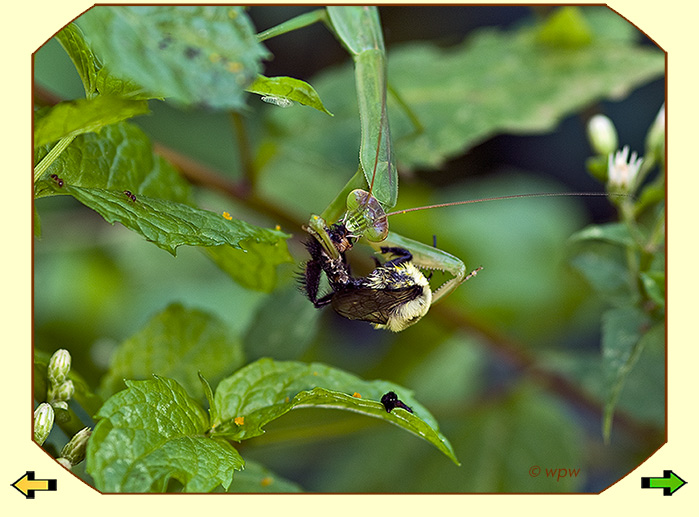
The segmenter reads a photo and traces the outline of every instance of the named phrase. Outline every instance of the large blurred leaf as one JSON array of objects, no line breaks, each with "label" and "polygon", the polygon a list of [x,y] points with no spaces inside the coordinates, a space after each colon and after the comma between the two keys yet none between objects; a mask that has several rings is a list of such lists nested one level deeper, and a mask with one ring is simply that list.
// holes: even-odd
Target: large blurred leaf
[{"label": "large blurred leaf", "polygon": [[244,463],[237,451],[225,441],[209,438],[205,434],[209,427],[207,414],[187,394],[181,386],[171,379],[157,378],[149,381],[126,381],[127,389],[116,394],[105,403],[97,416],[101,419],[95,428],[89,442],[87,454],[87,471],[92,475],[97,489],[104,492],[165,492],[171,479],[182,483],[184,492],[208,492],[220,485],[227,489],[232,480],[234,470],[240,470]]},{"label": "large blurred leaf", "polygon": [[456,447],[461,457],[466,458],[471,472],[476,474],[460,478],[461,486],[458,478],[447,482],[446,491],[462,491],[477,492],[486,491],[509,492],[570,492],[580,488],[588,473],[581,468],[584,459],[582,433],[569,413],[563,410],[559,404],[539,391],[525,385],[504,399],[477,409],[461,422],[461,427]]},{"label": "large blurred leaf", "polygon": [[[490,136],[499,133],[526,133],[550,131],[567,115],[581,109],[599,99],[622,97],[636,87],[662,75],[664,71],[664,56],[660,51],[637,46],[634,42],[596,38],[588,45],[576,47],[554,47],[536,43],[536,28],[524,28],[516,31],[483,30],[461,46],[445,50],[426,44],[412,44],[392,53],[389,58],[389,79],[426,128],[417,138],[397,139],[397,152],[402,162],[411,167],[436,167],[451,156],[457,155]],[[401,125],[397,122],[394,134],[399,135],[409,133],[405,122]],[[419,81],[415,80],[415,70],[420,70]],[[390,113],[397,116],[395,107]],[[608,16],[617,16],[609,10]]]},{"label": "large blurred leaf", "polygon": [[85,90],[86,98],[91,99],[97,94],[117,96],[133,100],[154,98],[149,92],[144,91],[143,87],[128,79],[116,77],[106,68],[102,64],[86,42],[81,30],[74,23],[70,23],[55,36],[71,59],[81,79]]},{"label": "large blurred leaf", "polygon": [[90,98],[97,90],[96,80],[98,71],[101,65],[87,44],[82,33],[77,25],[70,23],[59,32],[55,36],[68,55],[71,59],[82,81],[85,91],[86,97]]},{"label": "large blurred leaf", "polygon": [[[412,393],[405,388],[386,381],[366,381],[346,372],[318,363],[307,364],[296,362],[276,362],[269,359],[260,359],[242,369],[220,383],[215,392],[216,417],[212,424],[216,431],[234,440],[248,439],[263,433],[263,426],[297,407],[319,407],[341,409],[357,412],[393,423],[428,441],[458,464],[447,438],[439,433],[439,428],[433,416],[413,398]],[[395,392],[402,401],[413,409],[413,413],[397,409],[389,413],[380,402],[382,396],[389,391]],[[361,397],[353,396],[357,392]]]},{"label": "large blurred leaf", "polygon": [[102,379],[101,388],[102,395],[106,397],[123,388],[123,379],[148,379],[154,374],[169,377],[179,382],[189,394],[198,399],[203,397],[202,386],[197,376],[198,372],[212,382],[217,382],[226,374],[239,368],[243,362],[243,349],[239,338],[224,324],[216,318],[204,312],[194,309],[187,309],[179,304],[173,304],[152,318],[143,329],[122,343],[117,349],[111,359],[110,369]]},{"label": "large blurred leaf", "polygon": [[[628,306],[611,309],[604,314],[602,326],[602,365],[608,392],[606,398],[604,418],[604,439],[609,441],[611,430],[613,414],[624,384],[645,346],[644,336],[650,321],[647,315],[637,307]],[[660,326],[651,339],[662,341],[664,327]]]},{"label": "large blurred leaf", "polygon": [[307,348],[316,334],[318,320],[321,313],[300,292],[297,285],[289,285],[282,289],[278,290],[263,303],[258,310],[244,338],[244,343],[246,355],[250,361],[263,357],[271,357],[278,360],[298,359]]},{"label": "large blurred leaf", "polygon": [[254,80],[261,68],[261,60],[270,56],[267,50],[257,42],[254,29],[243,8],[234,6],[97,6],[76,20],[102,61],[113,72],[142,84],[147,89],[186,105],[203,105],[224,109],[239,109],[244,106],[245,98],[244,88]]}]

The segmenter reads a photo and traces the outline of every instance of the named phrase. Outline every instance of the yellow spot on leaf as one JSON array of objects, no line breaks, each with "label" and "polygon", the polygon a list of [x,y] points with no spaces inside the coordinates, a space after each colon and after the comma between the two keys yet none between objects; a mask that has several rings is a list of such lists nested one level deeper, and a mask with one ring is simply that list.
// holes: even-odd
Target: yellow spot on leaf
[{"label": "yellow spot on leaf", "polygon": [[228,220],[232,220],[232,215],[231,217],[230,213],[224,211],[222,214],[224,218]]},{"label": "yellow spot on leaf", "polygon": [[244,424],[244,417],[242,416],[238,417],[235,417],[234,419],[234,423],[239,426],[245,425]]},{"label": "yellow spot on leaf", "polygon": [[260,482],[260,484],[262,487],[266,487],[272,484],[274,480],[271,477],[267,476],[268,477],[264,477]]},{"label": "yellow spot on leaf", "polygon": [[229,72],[233,73],[237,73],[241,71],[243,67],[241,63],[232,61],[227,63],[226,67]]},{"label": "yellow spot on leaf", "polygon": [[355,398],[361,398],[361,394],[357,392],[354,392],[352,396]]}]

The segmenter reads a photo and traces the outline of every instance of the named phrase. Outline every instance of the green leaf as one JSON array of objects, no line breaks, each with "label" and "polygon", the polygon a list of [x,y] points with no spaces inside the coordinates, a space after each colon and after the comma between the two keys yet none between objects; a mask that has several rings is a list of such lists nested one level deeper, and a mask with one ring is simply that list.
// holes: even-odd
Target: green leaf
[{"label": "green leaf", "polygon": [[104,67],[89,47],[80,28],[72,22],[55,36],[73,62],[82,80],[87,98],[92,98],[97,94],[116,96],[133,100],[145,100],[159,97],[148,92],[136,82],[114,76],[108,68]]},{"label": "green leaf", "polygon": [[219,268],[225,272],[238,283],[246,288],[270,293],[277,285],[277,268],[280,264],[294,262],[287,247],[281,240],[274,243],[260,242],[250,239],[242,243],[242,249],[237,249],[226,246],[207,247],[201,248],[203,253],[211,259]]},{"label": "green leaf", "polygon": [[602,328],[602,352],[603,368],[608,389],[605,406],[603,428],[604,437],[606,442],[610,438],[613,413],[625,382],[643,348],[642,338],[649,324],[649,318],[644,312],[635,307],[628,306],[609,310],[603,315]]},{"label": "green leaf", "polygon": [[172,304],[149,320],[145,327],[119,345],[110,361],[110,367],[101,384],[101,392],[105,397],[123,389],[123,379],[147,379],[155,374],[173,379],[180,383],[186,391],[197,399],[203,399],[204,391],[197,372],[215,383],[243,364],[243,351],[241,342],[224,323],[212,315],[196,309],[188,309],[179,304]]},{"label": "green leaf", "polygon": [[664,271],[651,271],[649,272],[641,272],[640,275],[643,287],[649,298],[659,305],[661,307],[665,308],[665,280],[666,276]]},{"label": "green leaf", "polygon": [[[396,51],[389,56],[389,75],[391,82],[425,127],[425,132],[413,138],[396,139],[396,152],[404,163],[414,167],[439,167],[448,157],[460,154],[470,147],[497,133],[533,133],[550,131],[567,115],[585,107],[600,99],[616,98],[651,80],[662,76],[664,69],[664,55],[657,50],[597,39],[590,44],[576,48],[550,48],[536,44],[536,28],[525,28],[511,33],[485,29],[460,47],[445,50],[425,44],[414,44]],[[408,135],[412,130],[407,121],[396,118],[393,135]],[[420,81],[415,80],[415,69],[420,71]]]},{"label": "green leaf", "polygon": [[[560,403],[543,392],[525,384],[501,401],[479,408],[459,422],[458,440],[455,445],[461,457],[468,458],[469,466],[467,475],[441,476],[442,491],[495,492],[509,493],[518,492],[556,493],[579,491],[589,473],[580,467],[585,465],[583,432],[570,414]],[[541,470],[532,470],[537,465]]]},{"label": "green leaf", "polygon": [[303,105],[311,107],[332,116],[334,115],[326,109],[314,88],[309,84],[301,80],[290,77],[266,77],[259,74],[253,83],[246,88],[246,91],[264,96],[271,96],[295,101]]},{"label": "green leaf", "polygon": [[[123,122],[104,127],[99,134],[90,133],[78,136],[47,169],[44,179],[37,182],[35,186],[35,197],[69,193],[65,190],[56,189],[53,181],[48,178],[52,174],[58,175],[66,184],[84,187],[107,189],[118,191],[129,190],[135,194],[161,198],[191,204],[190,187],[173,166],[161,157],[154,154],[150,140],[138,126],[127,122]],[[49,150],[49,146],[35,148],[35,163],[39,163]]]},{"label": "green leaf", "polygon": [[[270,359],[261,359],[240,370],[220,383],[215,394],[216,405],[220,420],[213,423],[214,431],[236,441],[248,439],[263,433],[263,426],[295,408],[302,407],[319,407],[349,410],[388,421],[407,430],[431,443],[456,463],[458,462],[448,441],[439,431],[437,423],[433,416],[413,398],[412,393],[405,388],[386,381],[366,381],[346,372],[319,363],[277,362]],[[379,399],[388,391],[394,391],[403,402],[413,409],[414,414],[398,408],[388,414]],[[362,398],[355,397],[357,392]]]},{"label": "green leaf", "polygon": [[570,265],[582,274],[595,291],[614,302],[625,303],[631,295],[632,291],[624,250],[616,244],[588,241],[582,249],[576,250],[574,255],[570,260]]},{"label": "green leaf", "polygon": [[220,485],[226,488],[231,484],[234,470],[239,470],[245,465],[237,451],[225,441],[210,438],[205,435],[209,427],[205,412],[187,394],[181,386],[171,379],[157,377],[153,381],[126,381],[127,389],[111,397],[103,406],[97,416],[101,419],[96,426],[89,442],[87,454],[87,470],[94,479],[96,488],[103,492],[165,492],[171,479],[181,483],[185,492],[209,492]]},{"label": "green leaf", "polygon": [[97,87],[96,83],[97,73],[101,65],[87,44],[81,31],[77,25],[70,23],[66,27],[56,34],[56,38],[71,59],[82,81],[85,91],[86,97],[90,98],[96,93]]},{"label": "green leaf", "polygon": [[149,112],[147,102],[142,100],[133,100],[117,97],[100,95],[91,99],[80,99],[73,101],[62,102],[53,107],[47,114],[35,122],[34,139],[34,146],[40,146],[54,142],[65,137],[74,137],[80,134],[98,131],[104,127]]},{"label": "green leaf", "polygon": [[240,220],[228,220],[219,214],[171,201],[139,195],[135,201],[120,191],[95,188],[87,188],[67,185],[62,188],[82,203],[96,211],[109,223],[119,222],[126,227],[143,235],[146,239],[174,255],[177,247],[182,245],[199,246],[213,246],[228,245],[242,250],[244,242],[254,240],[271,244],[277,244],[290,236],[280,231],[256,227]]},{"label": "green leaf", "polygon": [[311,343],[317,332],[317,325],[320,313],[305,297],[301,295],[296,285],[290,285],[281,290],[276,291],[273,296],[268,297],[258,310],[244,338],[244,345],[247,357],[252,360],[264,357],[271,357],[278,360],[295,359],[301,356]]},{"label": "green leaf", "polygon": [[623,247],[635,246],[635,242],[630,233],[627,226],[623,223],[609,223],[601,225],[591,225],[572,235],[570,238],[571,243],[581,242],[589,240],[601,241],[619,245]]},{"label": "green leaf", "polygon": [[254,28],[243,8],[234,6],[97,6],[76,20],[102,61],[114,73],[134,81],[153,91],[184,105],[204,105],[219,109],[241,109],[245,101],[244,88],[254,80],[261,68],[261,60],[269,57],[269,52],[256,40]]},{"label": "green leaf", "polygon": [[296,493],[304,491],[298,485],[275,474],[256,462],[247,459],[244,470],[235,474],[233,482],[228,491],[231,493]]}]

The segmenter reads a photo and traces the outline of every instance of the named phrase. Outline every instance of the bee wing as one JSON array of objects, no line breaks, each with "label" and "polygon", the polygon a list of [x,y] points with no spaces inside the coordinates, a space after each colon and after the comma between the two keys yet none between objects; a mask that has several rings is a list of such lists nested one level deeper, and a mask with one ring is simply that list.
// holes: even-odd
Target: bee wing
[{"label": "bee wing", "polygon": [[365,321],[378,324],[386,324],[392,312],[398,307],[419,297],[423,288],[417,285],[398,289],[373,289],[364,287],[348,289],[335,292],[332,297],[332,306],[337,313],[348,319]]}]

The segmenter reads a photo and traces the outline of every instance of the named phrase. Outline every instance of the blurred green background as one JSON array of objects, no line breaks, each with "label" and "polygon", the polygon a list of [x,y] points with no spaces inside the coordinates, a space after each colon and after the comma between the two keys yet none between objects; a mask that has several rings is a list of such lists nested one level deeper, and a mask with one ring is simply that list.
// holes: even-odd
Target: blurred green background
[{"label": "blurred green background", "polygon": [[[601,415],[605,397],[600,354],[600,317],[604,307],[567,263],[571,253],[566,238],[589,223],[614,220],[614,210],[605,198],[519,199],[407,214],[391,218],[392,230],[427,243],[435,234],[439,247],[463,259],[469,269],[483,265],[484,271],[461,287],[417,325],[397,335],[373,330],[366,323],[345,321],[330,310],[316,311],[296,289],[293,278],[304,258],[301,227],[282,227],[294,236],[289,245],[297,263],[281,267],[279,288],[270,295],[243,289],[194,249],[180,248],[176,259],[120,226],[112,226],[71,198],[59,197],[37,202],[43,235],[34,242],[35,348],[48,352],[67,347],[73,355],[73,365],[96,390],[115,348],[172,301],[216,314],[244,339],[249,360],[266,355],[281,359],[319,360],[367,378],[381,378],[404,384],[436,417],[463,465],[457,467],[425,443],[396,428],[354,415],[317,409],[294,411],[268,426],[266,435],[240,444],[239,451],[310,491],[355,492],[597,492],[620,478],[661,446],[665,439],[664,350],[647,348],[624,387],[610,445],[601,442]],[[564,118],[554,131],[535,135],[496,134],[435,170],[400,169],[399,209],[437,202],[541,191],[601,191],[603,187],[587,174],[584,161],[591,154],[585,134],[585,113]],[[309,153],[281,165],[264,149],[283,136],[285,111],[252,99],[244,120],[256,163],[269,164],[259,176],[259,192],[300,223],[325,207],[356,169],[358,137],[317,140],[317,155]],[[180,110],[163,102],[151,101],[152,114],[135,120],[153,140],[185,154],[233,180],[241,178],[240,156],[229,114],[203,110]],[[522,7],[381,7],[380,12],[389,54],[406,41],[426,40],[445,48],[458,43],[482,26],[516,27],[546,13]],[[265,42],[275,57],[267,65],[265,75],[291,75],[313,83],[329,110],[336,111],[343,96],[355,96],[349,70],[347,90],[336,91],[327,76],[348,65],[349,56],[322,25],[317,25]],[[622,143],[642,151],[646,131],[664,100],[664,79],[656,79],[620,99],[591,106],[588,112],[604,112],[615,122]],[[65,100],[83,96],[82,86],[69,59],[55,41],[49,41],[35,56],[35,84]],[[254,223],[276,225],[270,214],[256,213],[217,192],[201,189],[195,192],[200,206],[219,212],[226,210]],[[310,8],[272,6],[249,9],[258,30],[266,29]],[[580,469],[579,474],[556,478],[530,475],[530,467]],[[307,124],[324,115],[313,112]],[[358,116],[351,129],[358,132]]]}]

